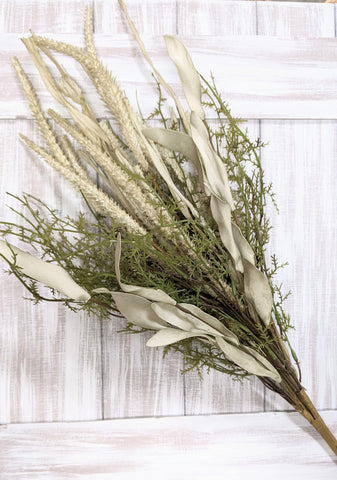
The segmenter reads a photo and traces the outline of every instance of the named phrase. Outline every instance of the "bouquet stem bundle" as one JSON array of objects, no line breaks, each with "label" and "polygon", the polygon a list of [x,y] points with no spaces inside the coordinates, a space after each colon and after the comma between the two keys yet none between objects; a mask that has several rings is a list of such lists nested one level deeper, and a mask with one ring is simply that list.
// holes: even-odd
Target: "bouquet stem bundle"
[{"label": "bouquet stem bundle", "polygon": [[[337,442],[302,387],[298,359],[288,340],[289,319],[282,306],[287,297],[273,279],[280,266],[275,257],[267,264],[265,254],[271,226],[264,210],[268,200],[274,201],[271,185],[266,184],[259,156],[260,141],[252,142],[221,98],[213,79],[209,81],[198,74],[185,47],[175,37],[165,36],[168,54],[177,69],[188,106],[186,111],[173,91],[153,65],[123,3],[119,1],[141,50],[152,69],[158,88],[158,102],[149,120],[133,111],[118,83],[97,57],[92,34],[92,12],[87,8],[85,19],[85,49],[34,35],[23,41],[49,92],[68,112],[71,121],[53,110],[43,111],[30,82],[17,59],[13,58],[13,64],[45,141],[45,146],[40,146],[22,136],[25,143],[78,189],[86,200],[91,216],[80,214],[78,218],[61,218],[43,202],[27,194],[17,199],[23,209],[26,226],[1,222],[3,234],[15,235],[25,242],[43,249],[42,259],[38,259],[5,241],[0,240],[0,254],[10,266],[11,270],[32,294],[35,300],[63,301],[69,307],[107,316],[120,312],[128,321],[125,331],[133,332],[154,331],[146,345],[182,352],[187,370],[215,369],[240,380],[254,374],[267,388],[279,394],[297,411],[307,419],[337,455]],[[86,73],[114,121],[98,120],[79,85],[57,61],[54,52],[72,57]],[[218,120],[215,130],[206,121],[205,109],[212,109]],[[47,299],[38,292],[37,281],[50,287],[52,295]],[[174,103],[165,113],[164,89]],[[154,117],[161,122],[161,127],[151,127],[148,121]]]}]

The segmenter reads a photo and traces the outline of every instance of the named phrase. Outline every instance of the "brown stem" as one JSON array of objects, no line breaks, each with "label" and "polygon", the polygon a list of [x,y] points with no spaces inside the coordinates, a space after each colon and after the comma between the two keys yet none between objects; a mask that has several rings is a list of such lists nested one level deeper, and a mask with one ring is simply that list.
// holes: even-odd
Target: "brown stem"
[{"label": "brown stem", "polygon": [[[337,457],[337,440],[320,415],[298,379],[295,370],[291,364],[289,356],[285,354],[281,361],[282,355],[286,353],[285,349],[281,349],[276,359],[270,359],[274,364],[275,367],[279,372],[282,378],[282,383],[277,383],[266,377],[260,379],[266,387],[282,396],[288,403],[310,423],[324,440]],[[280,337],[279,339],[275,328],[273,332],[274,339],[279,340],[276,344],[279,348],[282,344]]]},{"label": "brown stem", "polygon": [[337,440],[324,421],[316,409],[308,395],[306,393],[303,387],[298,394],[298,398],[303,407],[296,408],[299,413],[310,423],[329,446],[337,457]]},{"label": "brown stem", "polygon": [[283,377],[281,383],[276,383],[266,377],[260,379],[267,388],[277,393],[281,396],[299,413],[310,423],[324,440],[337,457],[337,440],[324,421],[313,404],[302,385],[298,389],[297,384],[292,377],[292,375],[289,375],[290,371],[288,370],[286,374],[283,370],[281,376]]}]

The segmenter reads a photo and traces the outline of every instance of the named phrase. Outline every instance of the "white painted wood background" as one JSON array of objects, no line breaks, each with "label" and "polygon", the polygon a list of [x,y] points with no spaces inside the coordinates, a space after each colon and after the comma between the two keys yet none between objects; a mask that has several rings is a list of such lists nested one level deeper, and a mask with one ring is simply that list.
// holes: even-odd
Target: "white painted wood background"
[{"label": "white painted wood background", "polygon": [[[241,385],[214,371],[201,382],[194,373],[181,377],[182,359],[172,353],[163,360],[160,352],[145,347],[145,336],[125,336],[116,334],[120,321],[87,318],[51,304],[36,306],[22,298],[27,294],[14,278],[8,277],[1,269],[0,310],[0,432],[0,479],[64,479],[68,478],[113,479],[147,478],[178,479],[217,479],[266,478],[335,479],[337,467],[326,448],[296,414],[285,413],[289,407],[254,380]],[[234,114],[247,118],[251,135],[269,143],[262,153],[267,176],[273,182],[281,214],[272,216],[274,226],[271,250],[289,264],[279,279],[294,292],[287,305],[296,329],[290,333],[292,342],[301,360],[303,382],[314,402],[333,430],[337,434],[337,259],[336,250],[337,228],[337,67],[336,8],[333,4],[224,1],[220,0],[125,0],[130,12],[156,65],[175,87],[178,83],[176,72],[166,56],[162,37],[164,33],[179,35],[187,45],[199,70],[207,75],[211,69]],[[84,207],[79,198],[59,176],[28,151],[18,140],[18,131],[38,140],[39,134],[32,120],[9,62],[9,57],[16,54],[32,77],[38,92],[48,106],[53,103],[45,94],[19,39],[32,28],[35,32],[80,43],[84,6],[91,2],[94,8],[95,37],[99,53],[119,79],[134,104],[137,89],[144,115],[151,110],[153,90],[148,84],[151,77],[132,40],[115,0],[29,0],[0,0],[0,219],[17,220],[5,205],[14,205],[5,193],[33,193],[64,213],[73,213]],[[104,108],[98,105],[98,115],[105,116]],[[94,93],[86,88],[91,99]]]}]

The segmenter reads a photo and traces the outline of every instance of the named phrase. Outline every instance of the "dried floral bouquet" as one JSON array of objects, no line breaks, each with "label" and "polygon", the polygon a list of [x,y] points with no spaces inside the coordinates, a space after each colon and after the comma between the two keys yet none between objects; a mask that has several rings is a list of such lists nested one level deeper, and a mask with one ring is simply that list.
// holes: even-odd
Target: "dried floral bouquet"
[{"label": "dried floral bouquet", "polygon": [[[266,184],[259,156],[260,142],[251,142],[220,96],[213,79],[209,81],[197,73],[187,51],[180,41],[170,36],[165,37],[168,54],[177,69],[189,109],[185,110],[174,92],[153,65],[121,0],[120,5],[144,56],[151,66],[158,89],[158,102],[151,117],[161,120],[161,128],[150,128],[141,116],[133,111],[118,84],[97,57],[92,34],[92,11],[87,8],[85,19],[85,49],[33,35],[23,41],[49,92],[69,112],[71,122],[51,109],[46,113],[65,133],[58,135],[41,108],[30,82],[17,59],[13,57],[13,64],[47,146],[41,147],[21,135],[28,146],[59,172],[81,192],[88,205],[88,212],[75,218],[62,218],[39,199],[27,194],[16,198],[20,205],[20,214],[26,220],[25,227],[1,221],[1,234],[16,235],[22,241],[41,249],[42,260],[0,239],[0,255],[9,263],[10,269],[27,288],[36,300],[62,301],[71,308],[107,316],[120,312],[128,321],[126,332],[156,331],[146,345],[182,352],[187,369],[215,369],[239,380],[254,374],[269,389],[279,394],[307,419],[337,454],[337,441],[323,421],[302,386],[297,358],[288,341],[289,319],[283,308],[284,295],[273,279],[280,265],[274,257],[267,264],[265,254],[270,228],[265,209],[268,200],[274,201],[271,186]],[[52,51],[74,58],[87,74],[114,121],[98,120],[78,84],[54,58]],[[205,119],[205,108],[212,109],[218,119],[217,127],[212,129]],[[175,103],[168,116],[164,115],[164,89]],[[51,295],[48,299],[38,291],[37,281],[51,288]],[[51,74],[50,62],[57,73]]]}]

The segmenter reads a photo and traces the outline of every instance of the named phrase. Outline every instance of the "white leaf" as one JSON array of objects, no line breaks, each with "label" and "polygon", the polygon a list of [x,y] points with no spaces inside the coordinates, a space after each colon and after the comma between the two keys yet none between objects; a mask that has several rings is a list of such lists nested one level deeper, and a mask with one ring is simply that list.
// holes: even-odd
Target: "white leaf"
[{"label": "white leaf", "polygon": [[187,332],[173,328],[165,328],[160,330],[147,341],[146,345],[152,347],[164,346],[172,344],[180,341],[185,339],[199,336],[208,338],[203,331],[197,332]]},{"label": "white leaf", "polygon": [[255,265],[255,255],[250,245],[243,235],[239,227],[232,222],[232,232],[234,240],[240,252],[241,257],[249,262],[254,265]]},{"label": "white leaf", "polygon": [[[213,336],[224,335],[231,338],[234,342],[238,341],[236,336],[234,335],[227,329],[215,318],[209,315],[192,305],[186,304],[178,304],[175,306],[158,302],[152,304],[152,308],[158,316],[168,323],[185,331],[194,332],[198,330]],[[179,306],[183,308],[186,306],[186,309],[190,311],[188,312],[183,311]]]},{"label": "white leaf", "polygon": [[194,166],[198,170],[200,170],[200,162],[197,149],[191,137],[184,133],[173,130],[170,130],[163,128],[148,127],[143,129],[142,132],[146,137],[163,146],[169,149],[183,154]]},{"label": "white leaf", "polygon": [[191,110],[195,111],[200,118],[204,120],[205,116],[201,101],[201,88],[199,76],[193,64],[191,57],[182,43],[174,37],[166,35],[164,37],[169,56],[174,63],[177,69],[184,92],[187,101]]},{"label": "white leaf", "polygon": [[146,287],[139,287],[125,284],[121,283],[121,287],[124,292],[132,293],[154,302],[162,302],[174,305],[176,304],[176,301],[163,291],[159,289],[155,289]]},{"label": "white leaf", "polygon": [[227,342],[221,337],[216,337],[216,341],[221,350],[225,353],[226,357],[240,367],[248,372],[258,376],[267,376],[278,382],[281,382],[281,377],[274,367],[270,363],[270,362],[252,349],[247,347],[241,347],[233,345]]},{"label": "white leaf", "polygon": [[113,293],[113,292],[104,287],[100,288],[97,288],[93,290],[92,289],[92,293],[105,293],[109,294]]},{"label": "white leaf", "polygon": [[241,256],[238,248],[234,240],[232,229],[231,214],[231,210],[230,206],[212,195],[211,196],[210,206],[213,218],[217,224],[221,240],[226,249],[227,249],[233,260],[236,270],[243,273],[243,265],[241,260]]},{"label": "white leaf", "polygon": [[282,381],[281,377],[277,371],[266,358],[261,355],[252,348],[244,346],[242,348],[248,353],[252,356],[255,357],[258,362],[263,364],[270,372],[270,378],[272,378],[278,382]]},{"label": "white leaf", "polygon": [[248,301],[254,308],[259,316],[266,325],[269,325],[271,319],[271,315],[273,304],[273,297],[269,283],[265,275],[247,260],[243,260],[244,272],[244,292]]},{"label": "white leaf", "polygon": [[170,296],[163,291],[159,289],[155,289],[147,287],[142,287],[131,285],[126,284],[121,282],[120,271],[121,247],[121,236],[118,232],[117,238],[115,254],[115,267],[116,277],[119,284],[121,288],[124,292],[132,293],[152,301],[163,302],[174,304],[177,303]]},{"label": "white leaf", "polygon": [[165,327],[167,324],[157,316],[155,312],[152,310],[150,301],[134,294],[121,292],[110,292],[111,295],[115,302],[118,309],[123,316],[131,323],[142,328],[158,330]]},{"label": "white leaf", "polygon": [[145,142],[145,146],[151,159],[151,160],[157,171],[166,183],[172,195],[176,200],[180,202],[180,209],[186,218],[191,218],[190,212],[196,217],[200,216],[198,212],[192,204],[180,191],[175,184],[163,160],[159,154],[158,155],[149,142]]},{"label": "white leaf", "polygon": [[191,332],[196,328],[195,319],[192,317],[185,314],[179,310],[175,306],[165,303],[160,302],[156,303],[152,303],[151,307],[153,310],[161,319],[170,324],[181,329],[182,330]]},{"label": "white leaf", "polygon": [[183,303],[179,303],[178,305],[189,311],[193,315],[199,319],[203,322],[203,327],[205,330],[205,325],[211,326],[212,330],[208,332],[213,334],[214,330],[221,334],[225,337],[229,339],[234,343],[239,344],[238,337],[226,327],[216,318],[208,314],[197,307],[195,305]]},{"label": "white leaf", "polygon": [[88,301],[91,295],[87,292],[74,281],[65,269],[58,265],[48,262],[43,261],[20,249],[0,240],[0,253],[11,263],[15,263],[22,271],[25,274],[33,279],[42,283],[49,287],[54,289],[72,299],[79,301]]},{"label": "white leaf", "polygon": [[226,166],[220,158],[215,152],[210,142],[208,132],[202,120],[192,111],[190,119],[191,123],[191,136],[199,151],[204,172],[204,182],[210,193],[229,204],[233,211],[235,208],[234,203],[230,189]]}]

